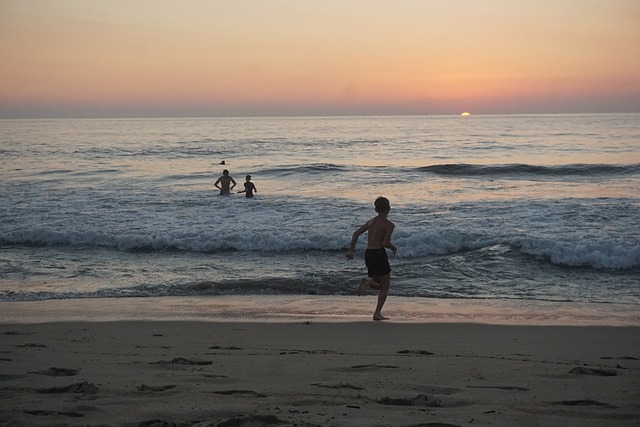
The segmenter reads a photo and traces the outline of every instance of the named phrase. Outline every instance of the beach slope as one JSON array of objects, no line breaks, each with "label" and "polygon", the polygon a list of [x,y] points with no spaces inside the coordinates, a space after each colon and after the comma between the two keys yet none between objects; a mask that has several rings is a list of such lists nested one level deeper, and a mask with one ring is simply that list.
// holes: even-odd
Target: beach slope
[{"label": "beach slope", "polygon": [[640,424],[640,327],[582,326],[521,326],[454,323],[332,322],[302,321],[273,322],[160,321],[58,322],[22,324],[0,323],[0,425],[247,426],[269,425],[280,426],[535,426],[636,426]]}]

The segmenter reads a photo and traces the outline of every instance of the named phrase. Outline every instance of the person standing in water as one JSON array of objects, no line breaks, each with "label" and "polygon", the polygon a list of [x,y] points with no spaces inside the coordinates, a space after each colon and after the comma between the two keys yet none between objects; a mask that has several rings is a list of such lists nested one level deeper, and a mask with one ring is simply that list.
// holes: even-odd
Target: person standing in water
[{"label": "person standing in water", "polygon": [[246,198],[250,198],[254,197],[253,192],[257,192],[257,190],[255,186],[251,181],[251,175],[246,175],[246,180],[244,184],[244,190],[240,191],[239,190],[237,194],[244,193]]},{"label": "person standing in water", "polygon": [[356,230],[353,234],[346,258],[350,260],[354,258],[354,252],[358,237],[366,231],[368,234],[368,240],[365,252],[365,261],[368,271],[368,278],[362,278],[357,289],[358,296],[362,295],[368,286],[379,291],[377,305],[373,316],[373,320],[386,320],[381,311],[388,295],[390,284],[390,274],[391,270],[388,259],[386,248],[391,249],[395,257],[398,248],[390,241],[395,225],[387,218],[390,211],[390,201],[384,197],[379,197],[374,201],[375,210],[378,214]]},{"label": "person standing in water", "polygon": [[235,180],[229,175],[229,171],[225,169],[222,176],[218,178],[214,185],[216,188],[220,189],[220,195],[230,195],[230,191],[236,186]]}]

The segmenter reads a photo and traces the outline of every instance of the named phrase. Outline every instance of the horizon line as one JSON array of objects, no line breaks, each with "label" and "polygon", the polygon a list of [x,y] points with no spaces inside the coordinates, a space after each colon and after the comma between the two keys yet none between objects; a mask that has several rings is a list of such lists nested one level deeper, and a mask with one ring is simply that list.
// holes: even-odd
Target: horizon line
[{"label": "horizon line", "polygon": [[477,113],[469,112],[470,114],[462,116],[462,113],[437,113],[415,114],[331,114],[305,115],[217,115],[207,116],[203,115],[183,116],[106,116],[85,117],[79,116],[57,117],[49,116],[35,117],[0,117],[0,121],[37,120],[160,120],[165,119],[169,120],[188,119],[242,119],[265,118],[321,118],[378,117],[429,117],[433,116],[446,117],[459,117],[470,118],[476,116],[547,116],[555,115],[556,116],[584,115],[629,115],[640,114],[640,111],[629,111],[625,112],[547,112],[533,113],[529,112],[523,113]]}]

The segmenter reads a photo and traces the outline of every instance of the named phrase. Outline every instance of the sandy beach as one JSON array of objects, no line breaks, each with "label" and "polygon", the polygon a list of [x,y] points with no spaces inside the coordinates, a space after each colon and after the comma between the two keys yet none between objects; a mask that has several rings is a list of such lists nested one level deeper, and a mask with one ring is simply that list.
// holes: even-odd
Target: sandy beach
[{"label": "sandy beach", "polygon": [[51,321],[51,311],[46,321],[14,322],[7,316],[27,307],[32,311],[39,305],[32,302],[19,306],[2,303],[3,317],[0,326],[0,425],[247,426],[269,425],[300,426],[635,426],[640,422],[640,329],[636,326],[537,326],[449,322],[371,321],[365,318],[346,321],[324,320],[318,316],[262,321],[129,320]]}]

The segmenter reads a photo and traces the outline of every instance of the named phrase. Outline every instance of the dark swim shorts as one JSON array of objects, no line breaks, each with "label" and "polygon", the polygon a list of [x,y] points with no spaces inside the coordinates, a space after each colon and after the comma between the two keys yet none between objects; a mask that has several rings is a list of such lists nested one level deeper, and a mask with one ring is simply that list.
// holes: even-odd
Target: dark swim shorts
[{"label": "dark swim shorts", "polygon": [[365,263],[368,269],[368,276],[371,277],[378,276],[382,276],[390,273],[391,270],[387,254],[385,248],[380,248],[376,249],[365,249]]}]

